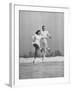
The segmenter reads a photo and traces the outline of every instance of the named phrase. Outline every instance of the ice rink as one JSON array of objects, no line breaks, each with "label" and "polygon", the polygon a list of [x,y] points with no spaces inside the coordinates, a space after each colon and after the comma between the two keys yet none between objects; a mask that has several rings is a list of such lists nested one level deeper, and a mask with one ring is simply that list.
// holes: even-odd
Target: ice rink
[{"label": "ice rink", "polygon": [[19,79],[25,79],[40,78],[53,78],[60,77],[64,77],[64,57],[46,57],[44,61],[42,63],[42,59],[41,58],[37,58],[35,63],[33,65],[33,58],[20,58],[19,67]]}]

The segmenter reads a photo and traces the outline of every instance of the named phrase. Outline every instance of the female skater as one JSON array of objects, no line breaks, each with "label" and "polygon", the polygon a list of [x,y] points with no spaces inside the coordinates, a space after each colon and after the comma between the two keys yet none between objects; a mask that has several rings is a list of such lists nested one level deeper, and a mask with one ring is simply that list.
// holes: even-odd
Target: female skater
[{"label": "female skater", "polygon": [[36,31],[36,32],[32,37],[33,40],[32,43],[35,49],[34,58],[33,63],[35,63],[36,56],[37,58],[38,56],[38,52],[40,48],[40,41],[42,37],[41,35],[41,31],[39,30]]}]

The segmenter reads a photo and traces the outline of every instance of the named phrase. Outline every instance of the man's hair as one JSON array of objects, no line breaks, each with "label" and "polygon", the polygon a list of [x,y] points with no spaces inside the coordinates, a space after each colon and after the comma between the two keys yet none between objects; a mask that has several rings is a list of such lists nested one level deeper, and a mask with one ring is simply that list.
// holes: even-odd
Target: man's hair
[{"label": "man's hair", "polygon": [[38,35],[38,33],[41,31],[39,30],[38,30],[34,33]]},{"label": "man's hair", "polygon": [[42,30],[45,26],[46,25],[42,25]]}]

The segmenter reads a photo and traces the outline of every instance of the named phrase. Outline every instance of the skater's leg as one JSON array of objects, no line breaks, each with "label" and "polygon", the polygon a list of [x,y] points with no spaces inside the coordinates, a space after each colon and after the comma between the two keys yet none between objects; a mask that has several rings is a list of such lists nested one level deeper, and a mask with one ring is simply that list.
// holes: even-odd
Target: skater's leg
[{"label": "skater's leg", "polygon": [[44,49],[43,47],[42,56],[42,61],[45,59],[46,53],[45,47]]},{"label": "skater's leg", "polygon": [[37,51],[36,46],[35,49],[34,58],[33,63],[35,63],[35,62]]},{"label": "skater's leg", "polygon": [[51,49],[47,47],[48,48],[46,48],[49,53]]},{"label": "skater's leg", "polygon": [[39,48],[37,47],[35,47],[35,49],[34,58],[33,63],[35,63],[35,61],[38,56],[38,52]]}]

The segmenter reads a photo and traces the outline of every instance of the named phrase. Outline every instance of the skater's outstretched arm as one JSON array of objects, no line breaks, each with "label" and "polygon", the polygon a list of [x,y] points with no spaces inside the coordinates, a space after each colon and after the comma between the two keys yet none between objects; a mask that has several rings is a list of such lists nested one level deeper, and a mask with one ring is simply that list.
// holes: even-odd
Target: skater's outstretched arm
[{"label": "skater's outstretched arm", "polygon": [[47,38],[48,36],[50,40],[52,37],[48,31],[47,36]]}]

